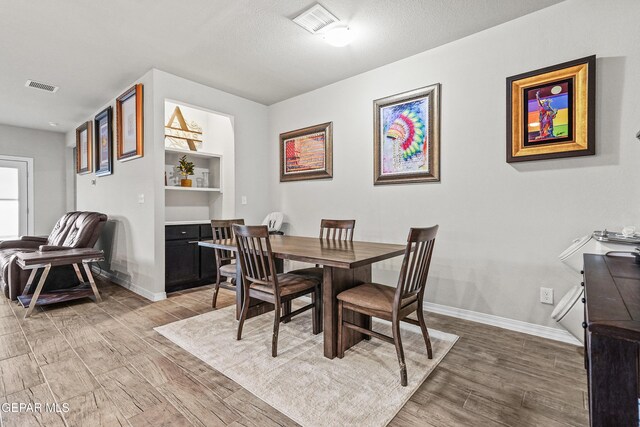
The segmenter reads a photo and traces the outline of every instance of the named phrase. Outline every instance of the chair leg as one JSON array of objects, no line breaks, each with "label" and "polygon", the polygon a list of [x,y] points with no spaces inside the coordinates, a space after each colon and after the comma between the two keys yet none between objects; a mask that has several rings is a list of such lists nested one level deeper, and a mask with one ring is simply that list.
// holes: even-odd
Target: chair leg
[{"label": "chair leg", "polygon": [[396,349],[398,359],[400,368],[401,384],[403,386],[407,386],[407,374],[405,360],[404,355],[400,333],[400,319],[394,319],[392,323],[393,335],[394,342]]},{"label": "chair leg", "polygon": [[423,310],[420,304],[417,310],[417,317],[420,325],[427,349],[428,359],[433,359],[432,348],[431,343],[427,327],[425,322]]},{"label": "chair leg", "polygon": [[242,330],[249,308],[250,301],[249,290],[250,289],[246,288],[244,290],[243,302],[239,322],[237,334],[237,340],[241,340]]},{"label": "chair leg", "polygon": [[337,336],[338,354],[338,358],[342,359],[344,356],[344,337],[343,312],[343,302],[339,300],[338,307],[338,321],[337,319],[338,327]]},{"label": "chair leg", "polygon": [[311,295],[313,307],[312,310],[312,324],[313,334],[316,335],[323,331],[322,324],[322,298],[320,293],[320,289],[318,286]]},{"label": "chair leg", "polygon": [[[289,301],[283,302],[283,316],[285,316],[291,313],[291,300],[287,300]],[[290,319],[286,319],[288,320],[284,320],[283,323],[288,323],[292,320]]]},{"label": "chair leg", "polygon": [[275,305],[275,313],[273,333],[272,342],[272,357],[276,357],[277,355],[278,331],[279,333],[280,315],[281,311],[280,302],[278,301]]},{"label": "chair leg", "polygon": [[212,308],[216,308],[217,297],[218,295],[220,286],[221,278],[220,272],[218,270],[216,278],[216,282],[214,286],[214,288],[212,300]]}]

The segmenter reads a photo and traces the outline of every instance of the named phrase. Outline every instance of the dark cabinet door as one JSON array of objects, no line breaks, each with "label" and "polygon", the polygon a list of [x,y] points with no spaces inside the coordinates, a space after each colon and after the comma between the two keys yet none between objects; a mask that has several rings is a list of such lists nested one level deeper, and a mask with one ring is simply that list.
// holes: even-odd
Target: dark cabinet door
[{"label": "dark cabinet door", "polygon": [[165,287],[168,292],[174,288],[186,283],[199,281],[200,265],[199,247],[196,243],[192,243],[188,240],[174,240],[165,242]]},{"label": "dark cabinet door", "polygon": [[216,278],[216,266],[215,253],[214,249],[205,247],[200,247],[200,278],[204,281],[210,283],[215,282]]}]

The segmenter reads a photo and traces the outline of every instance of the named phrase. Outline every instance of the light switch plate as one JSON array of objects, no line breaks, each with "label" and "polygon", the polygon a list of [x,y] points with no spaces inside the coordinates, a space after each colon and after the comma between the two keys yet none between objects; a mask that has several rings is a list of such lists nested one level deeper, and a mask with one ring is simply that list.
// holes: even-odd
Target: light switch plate
[{"label": "light switch plate", "polygon": [[242,205],[246,205],[247,203],[247,198],[246,196],[242,196],[241,199],[241,203]]},{"label": "light switch plate", "polygon": [[143,194],[138,194],[138,203],[140,204],[144,204],[145,202],[145,195]]}]

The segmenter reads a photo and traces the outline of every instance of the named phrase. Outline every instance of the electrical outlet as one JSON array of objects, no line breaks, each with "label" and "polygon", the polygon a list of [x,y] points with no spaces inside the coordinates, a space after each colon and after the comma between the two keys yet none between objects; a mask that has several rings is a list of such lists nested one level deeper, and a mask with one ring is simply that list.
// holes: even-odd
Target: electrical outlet
[{"label": "electrical outlet", "polygon": [[138,203],[140,204],[144,204],[145,202],[145,195],[141,193],[142,194],[138,194]]},{"label": "electrical outlet", "polygon": [[553,288],[547,288],[541,287],[540,290],[540,302],[545,304],[549,304],[553,305],[554,304],[553,297]]}]

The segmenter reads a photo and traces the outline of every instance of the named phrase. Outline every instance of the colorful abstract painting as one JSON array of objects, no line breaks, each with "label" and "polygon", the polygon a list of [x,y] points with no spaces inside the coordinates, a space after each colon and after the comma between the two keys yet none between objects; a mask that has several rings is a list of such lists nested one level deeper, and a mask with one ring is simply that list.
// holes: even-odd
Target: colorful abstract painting
[{"label": "colorful abstract painting", "polygon": [[507,107],[507,118],[506,159],[507,163],[595,155],[595,129],[596,59],[595,55],[587,57],[578,59],[512,76],[506,79]]},{"label": "colorful abstract painting", "polygon": [[382,141],[382,175],[410,173],[429,170],[428,157],[429,144],[428,137],[428,120],[429,114],[428,98],[382,108],[381,134],[385,137]]},{"label": "colorful abstract painting", "polygon": [[524,146],[529,146],[541,144],[563,142],[572,138],[573,80],[569,79],[526,89],[527,109],[526,125],[527,135]]},{"label": "colorful abstract painting", "polygon": [[429,181],[439,181],[439,175],[439,84],[396,95],[374,101],[375,126],[374,145],[375,156],[374,179],[375,184]]},{"label": "colorful abstract painting", "polygon": [[332,177],[332,122],[280,134],[280,181],[286,181],[326,178]]}]

